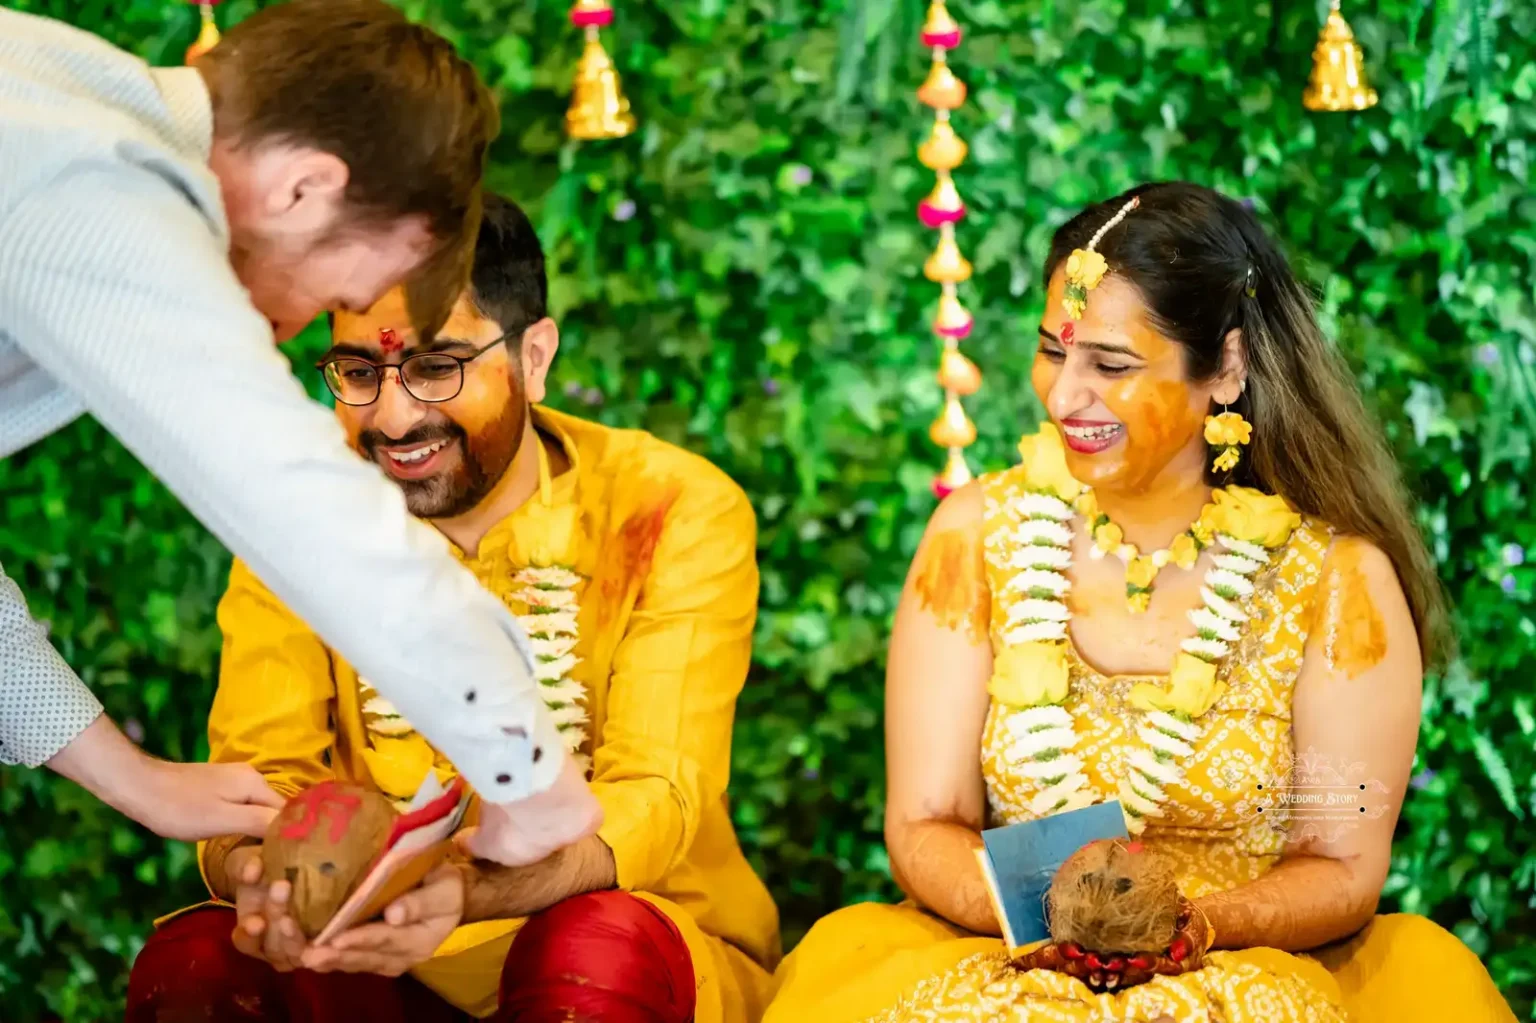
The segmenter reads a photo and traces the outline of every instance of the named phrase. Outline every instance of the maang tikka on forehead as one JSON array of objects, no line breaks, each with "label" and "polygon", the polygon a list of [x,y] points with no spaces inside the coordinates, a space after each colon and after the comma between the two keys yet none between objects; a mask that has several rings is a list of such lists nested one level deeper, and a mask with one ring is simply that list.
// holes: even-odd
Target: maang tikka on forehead
[{"label": "maang tikka on forehead", "polygon": [[1097,250],[1098,245],[1107,232],[1117,225],[1133,210],[1139,206],[1139,196],[1131,199],[1093,235],[1085,248],[1075,249],[1069,256],[1065,265],[1066,283],[1062,302],[1069,318],[1062,326],[1060,336],[1063,344],[1072,345],[1075,334],[1075,322],[1085,314],[1088,293],[1099,285],[1108,270],[1107,261]]}]

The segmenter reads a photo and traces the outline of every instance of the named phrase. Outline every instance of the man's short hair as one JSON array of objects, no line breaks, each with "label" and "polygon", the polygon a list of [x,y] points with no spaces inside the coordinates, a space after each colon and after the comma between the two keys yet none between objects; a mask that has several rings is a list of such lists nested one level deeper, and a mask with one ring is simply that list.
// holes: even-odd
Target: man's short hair
[{"label": "man's short hair", "polygon": [[436,334],[468,279],[471,252],[480,217],[480,187],[488,148],[499,127],[496,103],[472,66],[445,40],[381,0],[290,0],[259,11],[229,29],[221,43],[199,61],[212,93],[218,132],[240,145],[279,140],[332,153],[350,168],[346,197],[352,225],[377,226],[409,216],[423,216],[440,247],[405,286],[413,320],[424,338]]},{"label": "man's short hair", "polygon": [[481,315],[498,323],[507,337],[508,344],[515,350],[523,332],[530,326],[547,315],[547,279],[544,253],[538,236],[523,210],[509,199],[487,192],[483,198],[483,214],[474,255],[470,291],[471,302]]}]

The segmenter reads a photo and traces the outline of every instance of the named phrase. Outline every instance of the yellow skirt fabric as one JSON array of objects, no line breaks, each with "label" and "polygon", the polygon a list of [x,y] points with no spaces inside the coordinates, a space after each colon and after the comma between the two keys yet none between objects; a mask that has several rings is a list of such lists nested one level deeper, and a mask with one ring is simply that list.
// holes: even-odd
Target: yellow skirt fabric
[{"label": "yellow skirt fabric", "polygon": [[[757,1023],[762,1018],[772,980],[766,970],[736,948],[701,931],[693,917],[668,900],[636,891],[631,894],[656,906],[678,927],[692,958],[697,988],[696,1023]],[[524,920],[493,920],[459,927],[439,948],[433,958],[411,972],[416,978],[459,1009],[477,1017],[486,1017],[495,1011],[502,968],[511,945]]]},{"label": "yellow skirt fabric", "polygon": [[1446,1020],[1513,1023],[1514,1018],[1478,959],[1454,937],[1421,916],[1382,916],[1352,941],[1310,957],[1263,949],[1211,953],[1206,968],[1178,977],[1162,977],[1124,992],[1094,994],[1076,980],[1054,972],[1014,970],[999,939],[972,936],[912,906],[864,904],[843,909],[820,921],[779,968],[765,1023],[945,1023],[980,1020],[1019,1023],[1080,1023],[1110,1019],[1123,1023],[1154,1023],[1166,1018],[1182,1023],[1267,1023],[1278,1020],[1324,1023],[1442,1023]]}]

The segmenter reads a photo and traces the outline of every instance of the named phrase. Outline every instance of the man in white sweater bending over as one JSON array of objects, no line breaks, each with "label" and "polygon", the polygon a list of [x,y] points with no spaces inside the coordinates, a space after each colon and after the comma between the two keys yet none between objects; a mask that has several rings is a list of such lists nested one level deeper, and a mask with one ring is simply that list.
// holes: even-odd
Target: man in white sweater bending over
[{"label": "man in white sweater bending over", "polygon": [[[487,806],[470,850],[485,858],[521,866],[596,830],[601,812],[561,743],[532,679],[527,642],[512,617],[451,558],[441,535],[409,516],[401,492],[349,449],[333,416],[306,396],[272,343],[290,339],[324,309],[362,311],[403,280],[420,330],[435,333],[467,279],[485,152],[498,127],[494,102],[474,71],[445,41],[378,0],[293,0],[252,15],[191,68],[156,69],[86,33],[49,20],[0,9],[0,459],[89,412],[98,418],[291,608],[368,677],[471,782]],[[56,769],[162,835],[192,839],[236,831],[261,835],[278,799],[246,766],[169,764],[146,756],[120,733],[30,615],[20,590],[0,569],[0,761]]]}]

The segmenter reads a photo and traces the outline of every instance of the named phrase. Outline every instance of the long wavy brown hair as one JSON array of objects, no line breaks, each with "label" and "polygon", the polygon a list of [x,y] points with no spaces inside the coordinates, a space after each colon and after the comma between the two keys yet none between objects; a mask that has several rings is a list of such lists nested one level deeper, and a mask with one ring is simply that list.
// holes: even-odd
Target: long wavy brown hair
[{"label": "long wavy brown hair", "polygon": [[1210,189],[1188,182],[1146,184],[1086,209],[1056,231],[1044,270],[1047,281],[1072,250],[1086,245],[1095,231],[1134,196],[1140,205],[1097,244],[1113,272],[1138,288],[1159,331],[1184,346],[1190,379],[1207,382],[1220,371],[1224,339],[1234,327],[1240,330],[1247,367],[1247,388],[1233,407],[1253,424],[1253,439],[1237,469],[1211,483],[1235,483],[1282,496],[1301,512],[1375,544],[1392,560],[1411,610],[1426,665],[1442,664],[1452,650],[1444,597],[1396,463],[1343,358],[1318,327],[1313,300],[1255,217],[1241,204]]}]

